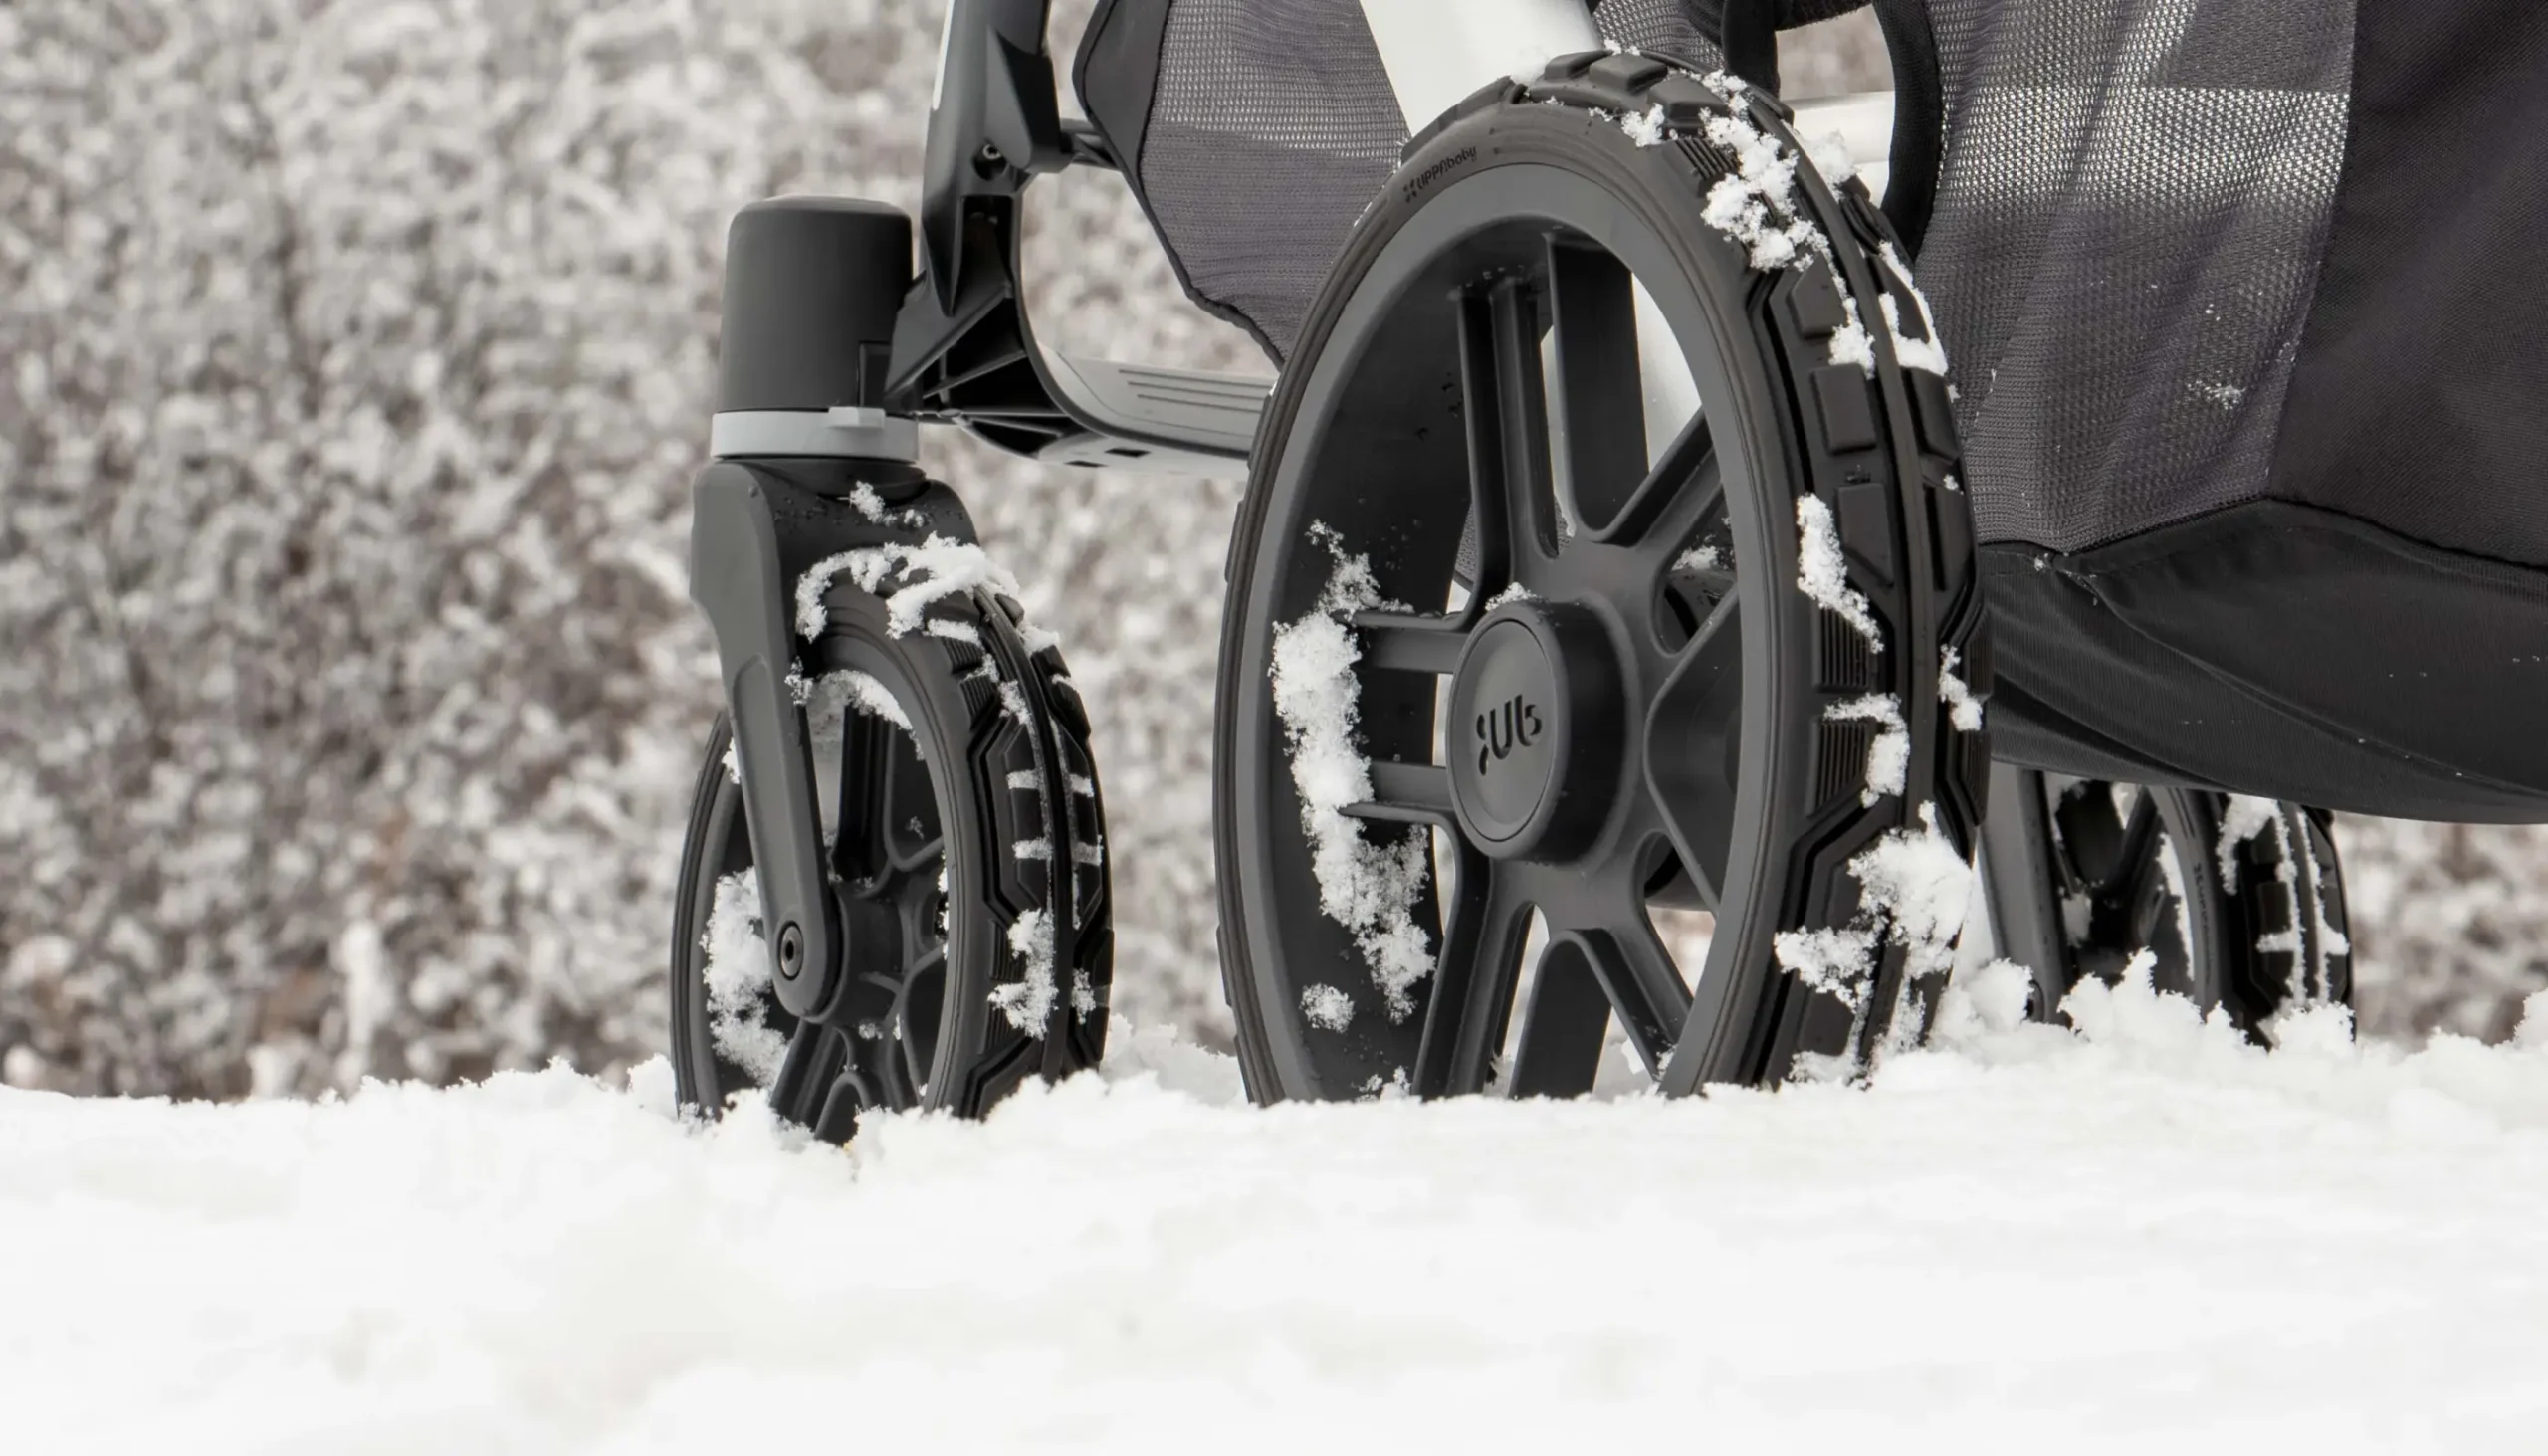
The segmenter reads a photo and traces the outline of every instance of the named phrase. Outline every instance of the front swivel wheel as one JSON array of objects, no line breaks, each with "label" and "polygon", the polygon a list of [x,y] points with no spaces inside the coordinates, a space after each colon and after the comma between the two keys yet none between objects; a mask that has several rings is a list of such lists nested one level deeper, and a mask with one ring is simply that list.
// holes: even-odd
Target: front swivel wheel
[{"label": "front swivel wheel", "polygon": [[799,689],[813,753],[827,873],[844,932],[848,987],[819,1021],[791,1016],[778,1000],[743,807],[740,763],[722,717],[708,742],[684,853],[674,928],[671,983],[674,1068],[682,1103],[714,1116],[740,1091],[760,1089],[778,1115],[830,1141],[845,1141],[868,1112],[935,1109],[975,1116],[1031,1076],[1058,1077],[1095,1065],[1103,1051],[1111,957],[1110,909],[1102,811],[1084,715],[1055,647],[1030,639],[1015,602],[992,587],[973,544],[916,535],[827,560],[798,592]]}]

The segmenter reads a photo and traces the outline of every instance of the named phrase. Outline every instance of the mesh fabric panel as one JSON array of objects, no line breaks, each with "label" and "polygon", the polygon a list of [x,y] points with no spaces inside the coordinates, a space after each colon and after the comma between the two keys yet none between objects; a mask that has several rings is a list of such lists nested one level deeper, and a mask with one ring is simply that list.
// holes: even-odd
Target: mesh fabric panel
[{"label": "mesh fabric panel", "polygon": [[1670,60],[1703,74],[1721,67],[1721,53],[1708,36],[1714,21],[1704,13],[1706,0],[1602,0],[1593,14],[1600,34],[1632,49]]},{"label": "mesh fabric panel", "polygon": [[2264,494],[2290,377],[2326,243],[2345,148],[2353,24],[2351,0],[2072,0],[2056,5],[1985,0],[1931,0],[1944,79],[1946,141],[1935,215],[1918,264],[1955,365],[1966,459],[1981,538],[2079,550]]},{"label": "mesh fabric panel", "polygon": [[1166,29],[1159,78],[1142,159],[1142,178],[1162,233],[1203,302],[1241,316],[1280,358],[1291,352],[1314,296],[1364,208],[1385,181],[1409,132],[1356,0],[1174,0]]},{"label": "mesh fabric panel", "polygon": [[[1171,0],[1141,163],[1143,184],[1165,240],[1200,301],[1245,321],[1281,359],[1296,342],[1311,301],[1366,205],[1387,179],[1409,130],[1356,0]],[[1716,48],[1702,38],[1700,0],[1604,0],[1595,15],[1602,34],[1703,71],[1719,64]],[[1790,0],[1802,13],[1854,8],[1864,0]]]}]

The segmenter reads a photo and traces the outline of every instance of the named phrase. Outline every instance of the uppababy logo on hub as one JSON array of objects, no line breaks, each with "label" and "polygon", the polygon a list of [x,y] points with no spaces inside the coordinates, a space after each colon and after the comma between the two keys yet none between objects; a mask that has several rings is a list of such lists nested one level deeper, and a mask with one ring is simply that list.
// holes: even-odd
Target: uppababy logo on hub
[{"label": "uppababy logo on hub", "polygon": [[1491,763],[1505,760],[1517,749],[1526,748],[1544,736],[1545,728],[1537,708],[1518,694],[1500,706],[1476,717],[1474,726],[1478,743],[1478,773],[1487,774]]},{"label": "uppababy logo on hub", "polygon": [[1420,192],[1453,170],[1476,159],[1477,153],[1475,146],[1469,146],[1431,165],[1404,184],[1404,197],[1411,203]]}]

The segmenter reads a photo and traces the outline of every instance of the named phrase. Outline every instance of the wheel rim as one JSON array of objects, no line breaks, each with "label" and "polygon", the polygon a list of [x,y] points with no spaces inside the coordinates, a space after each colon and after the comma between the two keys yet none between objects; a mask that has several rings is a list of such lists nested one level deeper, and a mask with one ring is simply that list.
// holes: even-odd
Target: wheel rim
[{"label": "wheel rim", "polygon": [[[951,935],[946,909],[949,868],[944,827],[952,813],[912,730],[848,703],[825,703],[820,692],[809,710],[818,764],[837,763],[837,781],[825,787],[825,828],[847,922],[873,941],[890,937],[892,952],[881,966],[865,957],[830,1047],[807,1045],[803,1054],[814,1062],[813,1085],[827,1082],[821,1070],[848,1063],[852,1039],[887,1042],[883,1055],[864,1058],[875,1106],[900,1110],[928,1105],[937,1076]],[[907,717],[919,697],[892,658],[854,639],[843,644],[848,667],[882,686]],[[803,1096],[782,1077],[773,1097]],[[826,753],[836,724],[838,748]]]},{"label": "wheel rim", "polygon": [[2185,794],[2125,784],[2046,778],[2059,890],[2077,977],[2116,983],[2135,957],[2146,951],[2155,958],[2150,976],[2154,989],[2186,996],[2207,1009],[2223,1000],[2223,962],[2232,949],[2224,931],[2218,874],[2205,859],[2214,843]]},{"label": "wheel rim", "polygon": [[[1694,1084],[1722,1068],[1728,964],[1766,959],[1761,896],[1783,696],[1771,675],[1793,623],[1794,536],[1751,491],[1762,385],[1732,367],[1715,340],[1724,335],[1663,236],[1581,177],[1517,165],[1435,199],[1380,253],[1307,384],[1296,445],[1267,486],[1275,564],[1250,594],[1248,644],[1265,644],[1260,701],[1239,717],[1238,762],[1252,764],[1235,803],[1241,844],[1264,846],[1262,872],[1243,875],[1250,961],[1264,968],[1261,1015],[1309,1018],[1313,1034],[1276,1045],[1302,1083],[1341,1090],[1402,1082],[1420,1094],[1586,1092],[1598,1078],[1605,1026],[1614,1025],[1649,1078]],[[1370,594],[1400,606],[1340,612],[1363,654],[1350,676],[1372,766],[1370,795],[1344,811],[1383,853],[1433,864],[1402,909],[1433,941],[1440,970],[1395,997],[1358,973],[1372,936],[1296,909],[1323,902],[1317,830],[1305,824],[1272,677],[1275,633],[1312,617],[1358,559],[1371,567]],[[1409,377],[1459,392],[1464,439],[1422,441],[1378,459],[1369,401],[1401,395]],[[1667,325],[1707,411],[1654,430],[1638,403],[1635,321]],[[1724,911],[1703,962],[1666,944],[1657,910]],[[1547,946],[1525,974],[1534,919]]]},{"label": "wheel rim", "polygon": [[2235,798],[2213,791],[2142,787],[2044,776],[2056,896],[2063,904],[2073,980],[2091,977],[2115,984],[2143,948],[2153,953],[2153,989],[2185,995],[2202,1009],[2226,1008],[2239,1025],[2253,1032],[2287,1005],[2350,1002],[2349,952],[2341,876],[2332,841],[2307,811],[2290,804]]},{"label": "wheel rim", "polygon": [[913,732],[861,708],[834,688],[843,673],[861,673],[910,717],[919,701],[902,668],[888,655],[851,640],[839,644],[808,708],[830,866],[859,960],[842,1010],[819,1025],[787,1014],[770,985],[740,786],[721,771],[703,820],[715,874],[702,876],[690,923],[705,928],[688,951],[692,973],[684,977],[695,1059],[714,1068],[717,1102],[747,1088],[762,1088],[777,1115],[834,1139],[846,1138],[859,1112],[931,1107],[945,1102],[949,1043],[940,1033],[960,1010],[949,1004],[957,982],[947,973],[951,953],[964,954],[971,928],[947,914],[946,877],[962,872],[945,853],[950,793],[932,771]]}]

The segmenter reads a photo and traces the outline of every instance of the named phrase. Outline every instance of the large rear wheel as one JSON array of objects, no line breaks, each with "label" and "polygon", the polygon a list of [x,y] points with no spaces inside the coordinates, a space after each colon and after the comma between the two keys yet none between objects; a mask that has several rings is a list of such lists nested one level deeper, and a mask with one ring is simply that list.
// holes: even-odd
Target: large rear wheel
[{"label": "large rear wheel", "polygon": [[1333,273],[1270,404],[1232,555],[1215,743],[1223,959],[1244,1073],[1257,1098],[1341,1098],[1373,1093],[1566,1095],[1623,1083],[1677,1091],[1852,1069],[1919,1032],[1961,917],[1987,753],[1979,727],[1988,673],[1942,361],[1918,298],[1861,187],[1830,188],[1803,157],[1775,101],[1628,54],[1560,61],[1538,85],[1485,91],[1419,139]]}]

